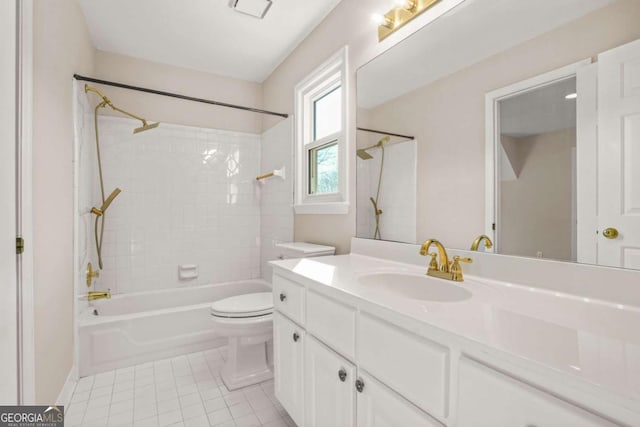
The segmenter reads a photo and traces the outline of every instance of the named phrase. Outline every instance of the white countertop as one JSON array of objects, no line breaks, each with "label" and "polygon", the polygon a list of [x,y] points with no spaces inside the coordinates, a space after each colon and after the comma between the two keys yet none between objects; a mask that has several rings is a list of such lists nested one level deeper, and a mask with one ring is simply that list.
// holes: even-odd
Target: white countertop
[{"label": "white countertop", "polygon": [[359,276],[387,272],[424,275],[427,266],[422,267],[356,254],[270,262],[273,266],[294,273],[326,287],[325,292],[358,298],[363,309],[370,305],[391,310],[414,321],[418,321],[459,336],[576,377],[615,393],[626,400],[630,400],[640,413],[640,307],[628,306],[569,295],[533,287],[522,286],[466,275],[463,283],[442,280],[449,285],[465,288],[473,294],[472,298],[457,302],[434,302],[410,299],[366,286],[358,281]]}]

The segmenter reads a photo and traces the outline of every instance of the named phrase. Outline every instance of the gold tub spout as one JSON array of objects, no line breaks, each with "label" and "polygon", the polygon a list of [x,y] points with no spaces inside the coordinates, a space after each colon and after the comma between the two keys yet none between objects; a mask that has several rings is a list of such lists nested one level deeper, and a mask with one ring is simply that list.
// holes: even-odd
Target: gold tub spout
[{"label": "gold tub spout", "polygon": [[92,301],[100,299],[110,299],[111,297],[110,291],[109,290],[107,291],[89,291],[88,294],[88,301]]}]

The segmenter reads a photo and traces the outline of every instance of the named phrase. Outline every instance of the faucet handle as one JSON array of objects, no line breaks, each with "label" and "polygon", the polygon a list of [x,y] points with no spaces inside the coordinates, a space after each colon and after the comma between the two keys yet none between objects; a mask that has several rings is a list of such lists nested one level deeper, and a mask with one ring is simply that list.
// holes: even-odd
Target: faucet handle
[{"label": "faucet handle", "polygon": [[428,270],[434,271],[438,271],[439,269],[438,263],[436,257],[437,257],[437,253],[430,253],[427,255],[431,256],[431,259],[429,263]]},{"label": "faucet handle", "polygon": [[457,281],[463,281],[463,272],[461,267],[460,262],[467,263],[472,263],[473,261],[471,258],[465,257],[454,256],[452,263],[451,261],[450,271],[452,280]]}]

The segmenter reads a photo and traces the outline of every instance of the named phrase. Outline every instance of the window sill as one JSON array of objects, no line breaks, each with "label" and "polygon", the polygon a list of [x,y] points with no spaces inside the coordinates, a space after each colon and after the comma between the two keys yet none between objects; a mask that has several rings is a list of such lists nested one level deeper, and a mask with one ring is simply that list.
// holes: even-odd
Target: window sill
[{"label": "window sill", "polygon": [[298,214],[348,214],[349,210],[349,202],[329,202],[327,203],[316,203],[298,204],[294,205],[295,213]]}]

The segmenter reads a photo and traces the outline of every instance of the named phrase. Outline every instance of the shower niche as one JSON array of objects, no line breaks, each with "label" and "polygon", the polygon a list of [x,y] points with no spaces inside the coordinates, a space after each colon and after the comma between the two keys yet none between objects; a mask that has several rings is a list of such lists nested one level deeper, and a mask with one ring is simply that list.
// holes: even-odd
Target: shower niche
[{"label": "shower niche", "polygon": [[416,240],[416,195],[417,191],[416,166],[416,140],[408,136],[391,135],[359,129],[356,163],[357,169],[357,237],[364,238],[406,242]]}]

